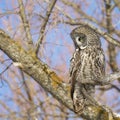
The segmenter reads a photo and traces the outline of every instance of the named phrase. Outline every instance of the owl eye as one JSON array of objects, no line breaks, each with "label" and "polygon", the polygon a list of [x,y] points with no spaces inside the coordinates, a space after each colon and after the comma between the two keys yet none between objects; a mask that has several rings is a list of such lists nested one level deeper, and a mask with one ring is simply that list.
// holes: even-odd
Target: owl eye
[{"label": "owl eye", "polygon": [[83,38],[79,37],[78,40],[81,41],[82,39]]},{"label": "owl eye", "polygon": [[85,38],[81,36],[77,36],[76,39],[77,42],[82,42],[84,39]]}]

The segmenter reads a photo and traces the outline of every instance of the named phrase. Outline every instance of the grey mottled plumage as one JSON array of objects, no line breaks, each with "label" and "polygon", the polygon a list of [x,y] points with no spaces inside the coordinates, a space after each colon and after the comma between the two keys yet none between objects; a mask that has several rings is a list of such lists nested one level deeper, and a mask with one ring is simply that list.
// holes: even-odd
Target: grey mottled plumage
[{"label": "grey mottled plumage", "polygon": [[105,74],[105,67],[104,54],[102,49],[101,46],[100,40],[98,34],[93,30],[87,26],[82,25],[82,26],[79,27],[75,29],[71,32],[71,36],[74,43],[75,49],[75,51],[72,58],[70,62],[70,68],[69,73],[70,71],[71,90],[71,95],[75,112],[79,112],[82,111],[86,104],[96,104],[96,102],[94,99],[94,94],[96,82],[98,82],[102,76],[103,77]]}]

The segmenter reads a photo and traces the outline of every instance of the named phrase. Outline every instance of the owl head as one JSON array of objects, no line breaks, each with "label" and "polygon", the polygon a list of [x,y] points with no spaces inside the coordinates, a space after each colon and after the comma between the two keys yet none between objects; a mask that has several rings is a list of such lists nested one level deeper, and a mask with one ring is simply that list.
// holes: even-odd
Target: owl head
[{"label": "owl head", "polygon": [[71,37],[74,43],[76,50],[78,48],[82,50],[83,49],[87,48],[89,46],[90,47],[99,46],[97,47],[101,46],[99,36],[95,31],[88,26],[86,25],[82,25],[79,27],[74,29],[71,33]]}]

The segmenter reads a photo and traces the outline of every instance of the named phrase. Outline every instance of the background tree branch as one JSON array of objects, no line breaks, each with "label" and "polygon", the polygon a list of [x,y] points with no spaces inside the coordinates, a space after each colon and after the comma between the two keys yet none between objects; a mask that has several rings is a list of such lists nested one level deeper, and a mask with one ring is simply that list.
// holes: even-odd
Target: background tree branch
[{"label": "background tree branch", "polygon": [[44,37],[45,31],[45,29],[47,24],[50,16],[54,7],[56,2],[58,1],[56,0],[52,0],[52,2],[50,2],[50,3],[47,10],[45,19],[41,26],[40,33],[40,35],[37,41],[36,48],[36,53],[37,55],[40,45],[40,43],[41,45]]},{"label": "background tree branch", "polygon": [[27,39],[28,46],[29,48],[27,49],[32,50],[34,49],[33,45],[32,36],[30,32],[30,26],[25,13],[25,8],[22,0],[18,0],[19,6],[20,11],[19,11],[21,19],[22,20],[25,31]]}]

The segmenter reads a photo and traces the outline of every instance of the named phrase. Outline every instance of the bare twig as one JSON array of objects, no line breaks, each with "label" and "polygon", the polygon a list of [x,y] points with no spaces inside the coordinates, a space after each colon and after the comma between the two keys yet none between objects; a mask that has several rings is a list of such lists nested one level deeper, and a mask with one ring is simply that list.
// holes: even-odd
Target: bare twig
[{"label": "bare twig", "polygon": [[2,64],[7,61],[12,60],[10,59],[5,59],[4,61],[0,61]]},{"label": "bare twig", "polygon": [[8,12],[0,13],[0,18],[8,15],[14,14],[18,14],[18,12],[16,11],[6,11]]},{"label": "bare twig", "polygon": [[111,83],[113,81],[119,78],[120,78],[120,70],[119,72],[115,72],[105,76],[104,78],[103,76],[101,83],[103,83],[104,86],[106,84],[107,85]]},{"label": "bare twig", "polygon": [[75,4],[74,2],[66,1],[67,0],[62,0],[62,2],[66,5],[70,6],[78,13],[82,15],[82,17],[83,17],[93,22],[98,23],[98,21],[94,18],[88,15],[81,9],[79,5]]},{"label": "bare twig", "polygon": [[32,49],[33,49],[33,45],[32,36],[30,32],[30,26],[26,16],[25,11],[24,5],[22,0],[18,0],[20,11],[20,16],[22,20],[24,28],[26,33],[27,41],[29,49],[29,50]]},{"label": "bare twig", "polygon": [[9,112],[13,112],[13,111],[10,107],[0,100],[0,104],[5,110]]},{"label": "bare twig", "polygon": [[[106,28],[106,26],[103,21],[99,22],[98,20],[91,16],[86,14],[80,7],[80,6],[77,5],[73,2],[68,1],[64,0],[61,1],[66,5],[71,7],[84,18],[87,20],[89,20],[91,22],[95,23],[100,26],[104,28],[105,30]],[[113,32],[118,36],[120,37],[120,32],[118,32],[114,27],[116,26],[112,26],[112,30],[111,28],[112,32]],[[112,11],[114,7],[112,7],[111,6],[110,11]],[[73,19],[73,21],[74,21],[74,20]]]},{"label": "bare twig", "polygon": [[25,80],[25,77],[23,72],[20,68],[20,73],[23,80],[25,89],[28,99],[28,100],[32,102],[32,98],[30,94],[30,91],[27,84]]},{"label": "bare twig", "polygon": [[13,63],[9,63],[11,64],[7,66],[0,74],[1,75],[8,70]]},{"label": "bare twig", "polygon": [[[72,17],[68,14],[61,8],[59,6],[55,6],[55,8],[61,12],[64,16],[70,20],[72,20]],[[48,3],[51,1],[49,0],[43,0]]]},{"label": "bare twig", "polygon": [[38,41],[36,45],[36,54],[37,54],[39,50],[40,44],[42,44],[42,43],[44,36],[46,26],[50,16],[54,7],[56,2],[58,1],[56,0],[51,0],[53,1],[49,3],[51,4],[49,4],[48,9],[46,13],[46,17],[41,27],[40,31],[40,35],[38,39]]},{"label": "bare twig", "polygon": [[115,85],[111,84],[106,86],[101,86],[97,89],[104,91],[111,89],[114,89],[118,91],[119,92],[120,92],[120,88]]}]

